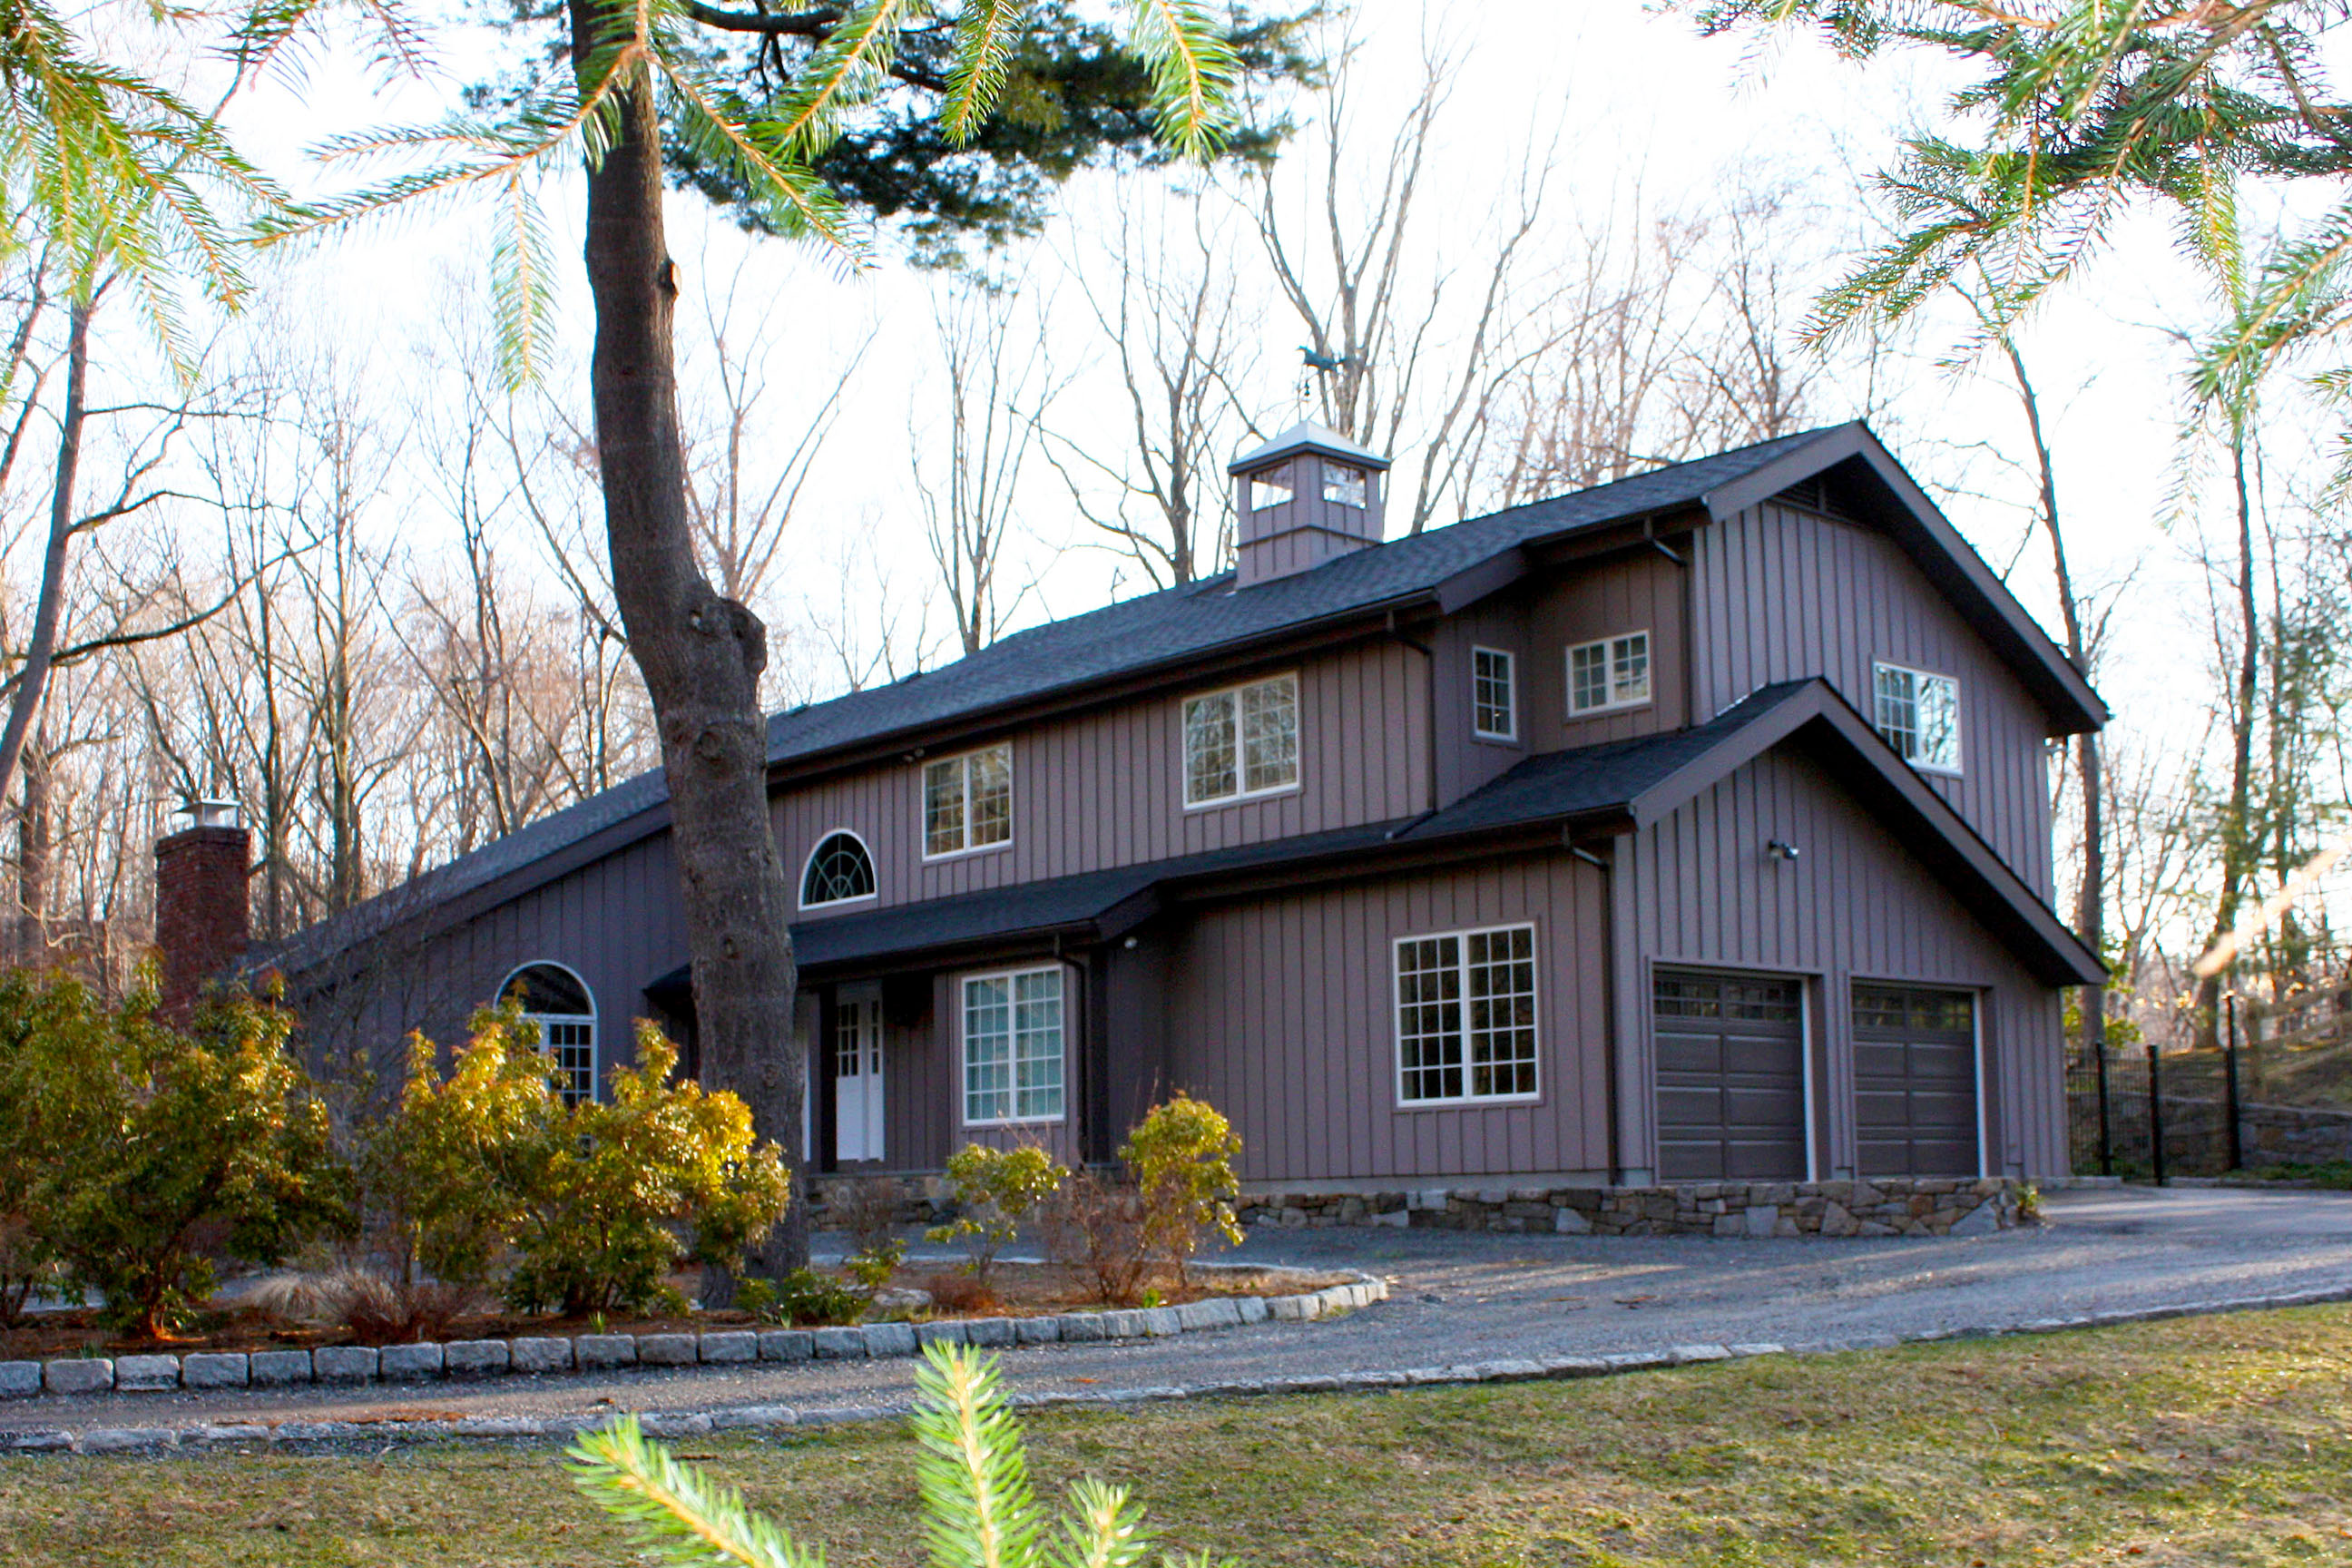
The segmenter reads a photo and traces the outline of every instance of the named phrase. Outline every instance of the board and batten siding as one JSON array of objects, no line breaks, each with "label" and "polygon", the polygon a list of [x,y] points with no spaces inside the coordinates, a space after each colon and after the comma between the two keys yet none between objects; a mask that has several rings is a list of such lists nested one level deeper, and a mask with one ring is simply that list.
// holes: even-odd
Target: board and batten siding
[{"label": "board and batten siding", "polygon": [[876,860],[877,900],[838,907],[838,912],[945,897],[1409,816],[1428,809],[1429,676],[1423,655],[1400,642],[1381,639],[1266,668],[1258,678],[1295,671],[1300,683],[1299,784],[1296,790],[1229,804],[1187,808],[1182,798],[1181,706],[1186,696],[1240,683],[1222,679],[1073,716],[1049,719],[982,740],[1013,745],[1013,836],[1010,844],[928,861],[922,856],[921,784],[923,763],[961,754],[962,746],[937,747],[922,761],[900,761],[778,794],[772,805],[779,845],[797,898],[808,855],[826,834],[842,827],[858,833]]},{"label": "board and batten siding", "polygon": [[2047,719],[2039,705],[1962,615],[1925,577],[1894,541],[1870,528],[1769,501],[1699,530],[1692,541],[1696,595],[1692,640],[1697,715],[1708,718],[1764,684],[1818,676],[1827,679],[1866,720],[1874,718],[1873,666],[1880,661],[1958,678],[1960,691],[1962,768],[1959,776],[1921,773],[2046,902],[2053,894],[2052,822],[2046,766]]},{"label": "board and batten siding", "polygon": [[[1166,990],[1169,1086],[1207,1100],[1230,1118],[1244,1143],[1240,1173],[1250,1182],[1290,1182],[1600,1172],[1610,1163],[1605,1014],[1607,918],[1601,871],[1565,853],[1276,895],[1202,910],[1172,942]],[[1405,1109],[1399,1104],[1393,943],[1399,938],[1525,922],[1534,924],[1538,980],[1538,1099],[1532,1103]]]},{"label": "board and batten siding", "polygon": [[[634,1022],[649,1012],[643,987],[688,961],[687,939],[669,839],[665,832],[637,842],[509,900],[416,947],[389,948],[306,1015],[331,1049],[359,1047],[381,1073],[398,1074],[408,1030],[421,1030],[446,1050],[463,1040],[471,1012],[495,1002],[500,984],[519,966],[545,961],[571,968],[586,984],[595,1005],[600,1080],[612,1066],[634,1063]],[[370,997],[362,1006],[339,1012],[339,997]]]},{"label": "board and batten siding", "polygon": [[[1653,552],[1593,565],[1576,565],[1538,593],[1528,610],[1530,637],[1529,691],[1534,750],[1547,752],[1629,739],[1686,725],[1685,651],[1685,567]],[[1577,717],[1570,714],[1566,656],[1570,647],[1639,631],[1649,634],[1652,698],[1649,703]]]},{"label": "board and batten siding", "polygon": [[[1621,1141],[1629,1163],[1655,1165],[1654,1053],[1649,1001],[1651,973],[1659,966],[1708,966],[1808,976],[1814,1067],[1815,1145],[1821,1175],[1850,1174],[1855,1162],[1854,1091],[1849,1017],[1853,981],[1885,980],[1971,989],[1980,995],[1988,1153],[1994,1173],[2046,1178],[2068,1171],[2059,993],[2040,984],[1900,843],[1803,752],[1784,745],[1738,770],[1662,820],[1619,842],[1620,919],[1631,922],[1619,1026],[1633,1043],[1620,1084]],[[1800,848],[1796,861],[1775,860],[1765,847],[1775,837]]]}]

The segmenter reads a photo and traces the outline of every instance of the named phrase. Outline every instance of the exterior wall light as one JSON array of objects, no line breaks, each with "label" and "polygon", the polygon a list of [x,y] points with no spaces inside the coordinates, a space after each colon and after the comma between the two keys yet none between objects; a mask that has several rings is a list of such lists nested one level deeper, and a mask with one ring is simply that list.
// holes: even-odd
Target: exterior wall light
[{"label": "exterior wall light", "polygon": [[1794,844],[1785,840],[1775,838],[1768,842],[1766,852],[1769,858],[1783,862],[1795,861],[1800,856],[1801,850]]}]

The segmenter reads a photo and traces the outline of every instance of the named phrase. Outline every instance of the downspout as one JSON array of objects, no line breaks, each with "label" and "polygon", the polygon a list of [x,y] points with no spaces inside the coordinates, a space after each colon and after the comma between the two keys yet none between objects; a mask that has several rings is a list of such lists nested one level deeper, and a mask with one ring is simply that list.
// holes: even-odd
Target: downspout
[{"label": "downspout", "polygon": [[1421,654],[1424,658],[1426,672],[1426,741],[1427,814],[1433,815],[1439,808],[1438,759],[1439,755],[1437,702],[1438,661],[1433,647],[1406,635],[1399,626],[1396,612],[1391,608],[1386,616],[1386,634],[1391,639]]}]

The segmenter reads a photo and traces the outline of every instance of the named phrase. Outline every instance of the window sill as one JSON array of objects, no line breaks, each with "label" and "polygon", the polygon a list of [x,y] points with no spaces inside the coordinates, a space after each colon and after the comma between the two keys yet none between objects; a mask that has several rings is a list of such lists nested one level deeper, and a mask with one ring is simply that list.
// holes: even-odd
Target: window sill
[{"label": "window sill", "polygon": [[1520,739],[1515,734],[1505,735],[1489,733],[1474,731],[1471,738],[1474,743],[1504,748],[1519,749],[1522,745]]},{"label": "window sill", "polygon": [[856,898],[832,900],[814,904],[802,903],[798,906],[798,912],[804,914],[821,914],[841,911],[877,903],[879,892]]},{"label": "window sill", "polygon": [[1066,1114],[1039,1118],[1014,1118],[988,1121],[963,1121],[960,1124],[964,1130],[1000,1130],[1013,1128],[1060,1126],[1066,1123],[1067,1118]]},{"label": "window sill", "polygon": [[1543,1094],[1539,1091],[1523,1095],[1464,1097],[1444,1100],[1398,1100],[1393,1109],[1400,1113],[1498,1107],[1538,1105],[1543,1102]]},{"label": "window sill", "polygon": [[980,856],[1011,850],[1014,840],[1009,837],[999,842],[936,854],[926,852],[921,856],[921,864],[931,865],[967,859]]},{"label": "window sill", "polygon": [[1614,716],[1652,708],[1655,705],[1655,699],[1652,697],[1634,701],[1610,704],[1581,710],[1571,710],[1565,721],[1571,723],[1588,720]]},{"label": "window sill", "polygon": [[1301,794],[1302,785],[1295,783],[1283,786],[1198,802],[1187,802],[1183,809],[1188,814],[1216,810]]}]

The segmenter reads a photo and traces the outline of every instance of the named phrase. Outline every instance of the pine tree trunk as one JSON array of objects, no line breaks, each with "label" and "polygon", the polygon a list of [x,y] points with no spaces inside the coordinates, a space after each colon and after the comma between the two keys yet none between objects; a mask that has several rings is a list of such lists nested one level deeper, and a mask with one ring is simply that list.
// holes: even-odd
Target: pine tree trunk
[{"label": "pine tree trunk", "polygon": [[[803,1265],[808,1249],[801,1127],[804,1069],[793,1026],[796,976],[788,928],[790,900],[773,841],[766,789],[766,727],[758,695],[766,657],[764,626],[745,606],[721,598],[698,569],[693,548],[675,383],[676,270],[666,247],[658,129],[652,95],[642,79],[624,92],[612,146],[589,176],[585,259],[595,310],[592,390],[613,581],[628,642],[653,704],[672,811],[671,840],[682,885],[703,1076],[747,1100],[759,1131],[784,1147],[796,1191],[783,1224],[752,1260],[765,1273]],[[599,15],[625,24],[626,16],[587,0],[569,0],[575,65],[589,58]]]}]

